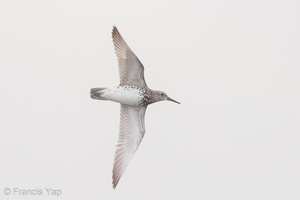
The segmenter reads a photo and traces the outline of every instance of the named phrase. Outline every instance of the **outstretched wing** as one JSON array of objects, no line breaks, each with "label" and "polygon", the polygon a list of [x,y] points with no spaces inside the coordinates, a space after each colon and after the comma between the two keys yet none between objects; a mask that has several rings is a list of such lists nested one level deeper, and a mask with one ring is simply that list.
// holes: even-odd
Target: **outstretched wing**
[{"label": "outstretched wing", "polygon": [[145,124],[144,122],[146,107],[137,107],[129,106],[121,104],[120,119],[120,130],[118,143],[116,149],[114,164],[113,171],[113,188],[116,187],[122,175],[139,146],[139,145],[142,140],[145,133]]},{"label": "outstretched wing", "polygon": [[120,85],[133,85],[141,87],[145,87],[146,83],[144,77],[144,68],[142,64],[133,52],[129,47],[124,40],[116,27],[114,26],[113,28],[112,35],[114,46],[115,52],[118,59],[119,72],[120,80]]}]

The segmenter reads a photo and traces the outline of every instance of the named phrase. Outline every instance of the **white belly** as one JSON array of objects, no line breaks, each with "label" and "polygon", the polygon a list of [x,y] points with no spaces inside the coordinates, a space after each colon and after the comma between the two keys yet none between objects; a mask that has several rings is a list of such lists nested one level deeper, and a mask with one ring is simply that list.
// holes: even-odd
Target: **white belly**
[{"label": "white belly", "polygon": [[109,88],[106,89],[101,91],[101,97],[105,98],[105,99],[109,100],[123,104],[134,106],[139,106],[139,102],[140,102],[142,97],[141,96],[140,91],[137,87],[131,86],[118,86]]}]

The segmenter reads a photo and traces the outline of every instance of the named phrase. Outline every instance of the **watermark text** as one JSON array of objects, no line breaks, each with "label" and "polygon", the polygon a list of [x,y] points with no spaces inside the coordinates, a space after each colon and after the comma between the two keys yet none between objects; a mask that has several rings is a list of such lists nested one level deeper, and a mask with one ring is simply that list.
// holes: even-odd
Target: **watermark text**
[{"label": "watermark text", "polygon": [[23,188],[14,187],[12,188],[5,188],[3,189],[3,193],[6,195],[23,196],[54,196],[58,197],[62,195],[62,191],[61,189],[47,188],[30,188],[32,189],[25,188],[27,189]]}]

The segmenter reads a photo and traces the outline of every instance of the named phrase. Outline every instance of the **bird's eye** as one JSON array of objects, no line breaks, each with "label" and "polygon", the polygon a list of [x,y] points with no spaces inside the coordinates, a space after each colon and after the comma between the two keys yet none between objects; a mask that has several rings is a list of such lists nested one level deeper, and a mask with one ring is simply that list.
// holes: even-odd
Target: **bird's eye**
[{"label": "bird's eye", "polygon": [[161,93],[162,97],[164,94],[165,93]]}]

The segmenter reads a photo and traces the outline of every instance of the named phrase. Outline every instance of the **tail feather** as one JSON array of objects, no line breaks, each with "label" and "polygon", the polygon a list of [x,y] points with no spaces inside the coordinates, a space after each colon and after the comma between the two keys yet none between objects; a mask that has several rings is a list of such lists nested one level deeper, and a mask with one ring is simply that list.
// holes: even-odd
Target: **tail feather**
[{"label": "tail feather", "polygon": [[90,95],[92,99],[101,100],[107,100],[105,98],[101,97],[101,91],[105,89],[108,89],[106,88],[92,88],[90,91]]}]

